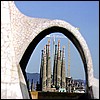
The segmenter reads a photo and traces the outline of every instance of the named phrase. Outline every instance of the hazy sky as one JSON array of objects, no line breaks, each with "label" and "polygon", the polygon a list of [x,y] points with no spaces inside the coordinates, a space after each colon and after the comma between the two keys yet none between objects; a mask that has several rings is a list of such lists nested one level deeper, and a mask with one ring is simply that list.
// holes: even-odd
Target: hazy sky
[{"label": "hazy sky", "polygon": [[[63,20],[67,22],[76,27],[78,27],[80,28],[80,32],[86,41],[91,53],[93,63],[94,75],[97,78],[99,78],[99,2],[97,1],[15,1],[15,3],[18,8],[21,12],[27,16],[28,16],[36,18],[40,18],[55,19]],[[71,57],[70,71],[71,75],[73,78],[77,78],[84,79],[85,77],[84,67],[81,59],[80,55],[74,45],[71,43],[70,47]],[[28,72],[32,73],[32,72],[36,73],[37,71],[39,74],[40,69],[41,55],[41,51],[46,44],[48,40],[48,38],[45,38],[41,40],[33,52],[27,65],[26,70]],[[65,45],[65,49],[66,53],[65,52],[66,58],[66,76],[67,74],[68,56],[68,41],[66,36],[65,38],[61,39],[61,48],[62,50],[62,46]],[[64,37],[65,36],[61,33],[54,33],[59,35]],[[56,38],[56,43],[57,45],[58,38]],[[52,44],[52,39],[50,39],[51,41],[50,43]],[[50,49],[52,50],[52,45]],[[51,50],[51,54],[52,56],[52,52]],[[53,32],[51,35],[54,34]]]}]

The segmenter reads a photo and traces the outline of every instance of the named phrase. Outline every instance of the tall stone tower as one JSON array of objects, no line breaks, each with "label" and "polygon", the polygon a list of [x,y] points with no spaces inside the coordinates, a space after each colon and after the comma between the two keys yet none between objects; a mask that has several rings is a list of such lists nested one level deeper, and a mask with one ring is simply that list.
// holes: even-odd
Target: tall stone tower
[{"label": "tall stone tower", "polygon": [[44,62],[44,58],[43,55],[44,57],[43,53],[44,51],[42,49],[41,61],[40,74],[40,87],[42,91],[42,83],[43,71]]},{"label": "tall stone tower", "polygon": [[41,57],[41,63],[40,76],[40,84],[43,84],[41,85],[42,91],[46,91],[50,89],[51,87],[51,66],[50,53],[50,40],[48,40],[48,44],[44,47],[44,53],[42,49],[42,57],[41,55],[42,59]]},{"label": "tall stone tower", "polygon": [[60,50],[60,40],[58,40],[58,48],[57,61],[57,87],[60,87],[61,81],[61,63]]},{"label": "tall stone tower", "polygon": [[46,78],[47,80],[46,73],[46,45],[44,48],[44,56],[43,54],[44,58],[43,71],[42,84],[42,91],[45,91],[46,89]]},{"label": "tall stone tower", "polygon": [[57,45],[55,45],[55,52],[54,61],[53,74],[53,85],[56,85],[57,77]]},{"label": "tall stone tower", "polygon": [[65,64],[65,50],[64,52],[65,48],[63,45],[62,55],[62,59],[61,68],[61,86],[62,88],[66,88],[66,77]]},{"label": "tall stone tower", "polygon": [[64,52],[65,48],[63,45],[63,50],[60,50],[60,39],[58,42],[58,48],[57,50],[57,45],[55,45],[55,55],[54,62],[53,75],[53,85],[55,85],[57,87],[66,88],[66,78],[65,65],[65,50]]},{"label": "tall stone tower", "polygon": [[47,51],[47,88],[51,88],[51,66],[50,53],[50,40],[48,40]]}]

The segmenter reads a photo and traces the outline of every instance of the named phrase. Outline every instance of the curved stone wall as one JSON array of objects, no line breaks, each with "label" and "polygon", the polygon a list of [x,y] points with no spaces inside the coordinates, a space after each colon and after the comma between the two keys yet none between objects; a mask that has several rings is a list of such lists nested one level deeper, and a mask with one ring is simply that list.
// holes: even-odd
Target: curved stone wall
[{"label": "curved stone wall", "polygon": [[[51,20],[47,19],[33,18],[26,16],[19,11],[15,6],[14,1],[2,1],[1,3],[2,7],[1,11],[2,11],[1,15],[2,15],[1,21],[2,25],[1,27],[2,31],[1,38],[2,38],[1,43],[1,62],[2,78],[1,83],[2,81],[2,85],[4,88],[2,88],[2,91],[5,90],[4,93],[5,93],[4,97],[2,94],[2,97],[8,98],[8,95],[6,94],[8,87],[7,89],[7,84],[13,83],[11,80],[7,81],[6,88],[3,83],[5,83],[4,77],[6,77],[8,72],[7,70],[9,69],[9,78],[12,79],[12,74],[10,73],[17,73],[13,75],[16,81],[15,83],[18,83],[17,85],[19,86],[19,91],[21,92],[20,88],[20,84],[19,84],[21,82],[20,73],[22,73],[21,70],[19,72],[19,63],[22,58],[23,54],[24,56],[25,51],[34,38],[43,31],[47,29],[55,26],[64,28],[70,32],[78,41],[81,45],[82,49],[84,53],[87,66],[88,82],[89,87],[93,85],[92,81],[93,81],[94,76],[93,75],[93,67],[91,55],[88,47],[85,40],[82,36],[80,32],[73,26],[69,24],[69,23],[62,20]],[[23,95],[19,96],[20,95],[15,91],[17,90],[11,90],[13,94],[14,91],[16,95],[17,93],[18,95],[16,98],[23,98]],[[11,96],[11,94],[10,94],[9,98],[13,98],[15,96]],[[25,80],[23,78],[23,82],[26,86]],[[5,21],[5,15],[7,19]],[[24,78],[24,76],[21,77]],[[7,74],[4,74],[5,73]]]}]

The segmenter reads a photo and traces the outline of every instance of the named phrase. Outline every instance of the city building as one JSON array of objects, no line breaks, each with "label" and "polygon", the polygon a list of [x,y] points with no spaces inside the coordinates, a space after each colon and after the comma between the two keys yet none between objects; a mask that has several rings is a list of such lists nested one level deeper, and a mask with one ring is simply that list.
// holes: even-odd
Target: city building
[{"label": "city building", "polygon": [[[70,75],[69,73],[67,77],[66,78],[66,73],[65,66],[66,68],[65,61],[65,46],[62,47],[62,51],[60,48],[60,40],[58,40],[58,45],[55,45],[54,63],[53,66],[53,73],[52,75],[51,68],[51,64],[50,49],[50,40],[48,40],[48,43],[44,46],[44,50],[42,50],[41,59],[40,74],[40,80],[41,81],[37,82],[36,86],[35,86],[31,84],[32,85],[31,88],[32,91],[32,86],[36,87],[36,91],[52,92],[60,92],[75,93],[85,93],[85,86],[83,82],[78,80],[74,80]],[[70,68],[70,64],[68,64],[68,67],[70,70],[69,66]]]}]

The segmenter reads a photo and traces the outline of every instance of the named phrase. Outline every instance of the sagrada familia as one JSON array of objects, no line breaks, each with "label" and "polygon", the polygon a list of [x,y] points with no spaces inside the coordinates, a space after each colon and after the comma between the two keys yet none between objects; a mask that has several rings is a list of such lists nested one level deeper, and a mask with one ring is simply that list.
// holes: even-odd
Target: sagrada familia
[{"label": "sagrada familia", "polygon": [[48,43],[45,47],[44,45],[44,50],[42,50],[41,64],[40,73],[40,80],[41,90],[44,91],[57,91],[59,87],[60,88],[66,88],[66,79],[65,64],[65,54],[64,50],[65,48],[64,45],[62,50],[60,50],[60,40],[58,40],[58,45],[59,46],[55,45],[55,49],[54,62],[53,70],[53,74],[52,76],[51,68],[51,64],[50,49],[50,40],[48,40]]},{"label": "sagrada familia", "polygon": [[[25,15],[20,12],[13,1],[1,1],[1,99],[30,99],[29,93],[27,87],[26,81],[27,81],[25,76],[26,74],[25,69],[31,55],[35,47],[44,37],[50,33],[56,32],[60,32],[70,39],[77,49],[82,59],[86,75],[87,92],[89,95],[92,91],[93,93],[94,98],[99,98],[99,80],[94,77],[92,59],[90,51],[88,46],[85,40],[78,29],[69,23],[63,20],[53,19],[55,20],[40,18],[32,18]],[[42,77],[41,83],[42,81],[42,89],[46,90],[46,88],[48,88],[52,85],[50,75],[51,77],[51,67],[49,67],[50,60],[45,60],[47,59],[46,52],[49,56],[49,53],[45,50],[49,51],[45,46],[43,53],[43,65],[41,65],[41,70],[43,70],[41,74],[43,78]],[[57,55],[54,57],[58,59],[56,61],[55,59],[55,64],[54,69],[55,67],[54,74],[54,78],[53,85],[57,84],[59,87],[59,84],[62,83],[60,86],[64,86],[63,83],[64,81],[62,78],[64,74],[61,76],[61,72],[65,73],[63,67],[64,69],[64,63],[62,67],[61,61],[62,62],[63,62],[61,56],[60,55],[59,45],[58,48]],[[60,45],[60,42],[57,43]]]}]

